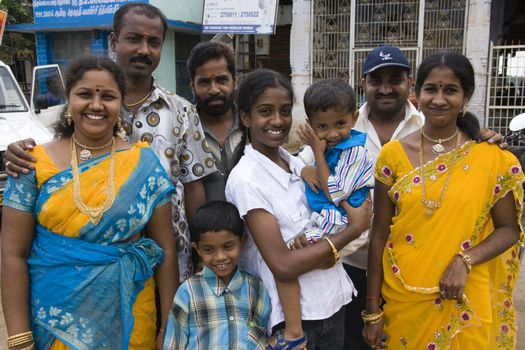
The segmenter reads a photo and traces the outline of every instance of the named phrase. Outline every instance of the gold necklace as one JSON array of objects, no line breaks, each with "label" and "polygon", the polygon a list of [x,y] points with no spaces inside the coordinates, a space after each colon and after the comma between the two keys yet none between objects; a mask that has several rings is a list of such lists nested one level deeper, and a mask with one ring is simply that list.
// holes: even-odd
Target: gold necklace
[{"label": "gold necklace", "polygon": [[420,137],[420,173],[422,189],[422,202],[425,207],[425,213],[427,217],[431,217],[435,209],[439,209],[445,193],[448,187],[452,172],[454,166],[456,161],[461,139],[461,134],[457,132],[456,141],[456,145],[454,149],[454,154],[450,163],[447,169],[448,173],[438,201],[427,199],[426,192],[423,169],[423,164],[424,154],[423,147],[424,147],[422,134],[424,136],[422,129],[421,128]]},{"label": "gold necklace", "polygon": [[444,139],[438,138],[437,140],[435,139],[430,138],[429,136],[424,133],[423,129],[421,129],[421,133],[423,137],[432,142],[436,144],[432,146],[432,148],[433,152],[438,155],[444,152],[445,150],[444,145],[443,147],[442,143],[447,142],[451,140],[458,135],[458,129],[457,126],[455,132],[451,136]]},{"label": "gold necklace", "polygon": [[101,146],[89,146],[82,144],[78,142],[73,134],[71,138],[74,143],[79,146],[83,148],[83,149],[80,153],[80,161],[84,161],[88,160],[92,158],[92,154],[91,151],[94,150],[100,150],[105,148],[111,144],[113,140],[113,137],[105,144]]},{"label": "gold necklace", "polygon": [[147,95],[138,101],[134,103],[129,104],[125,102],[124,101],[125,106],[129,109],[137,106],[140,105],[148,99],[151,95],[153,91],[154,90],[150,90]]},{"label": "gold necklace", "polygon": [[80,211],[89,217],[89,219],[95,226],[99,223],[103,214],[113,205],[115,198],[115,187],[114,183],[115,173],[115,157],[116,143],[114,137],[112,137],[112,145],[111,149],[109,170],[108,177],[108,182],[106,190],[107,196],[106,200],[102,205],[95,207],[90,207],[84,203],[81,196],[79,172],[78,166],[77,153],[75,142],[71,141],[71,163],[73,176],[74,196],[74,200],[75,204]]}]

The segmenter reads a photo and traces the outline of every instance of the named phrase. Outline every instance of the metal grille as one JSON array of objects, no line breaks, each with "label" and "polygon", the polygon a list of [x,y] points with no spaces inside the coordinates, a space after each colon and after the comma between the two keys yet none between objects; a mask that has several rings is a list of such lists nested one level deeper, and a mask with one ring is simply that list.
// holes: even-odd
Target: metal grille
[{"label": "metal grille", "polygon": [[424,25],[423,57],[442,49],[453,50],[459,52],[464,52],[464,32],[466,17],[466,0],[425,0]]},{"label": "metal grille", "polygon": [[321,0],[319,1],[313,1],[313,16],[312,75],[314,80],[330,78],[337,78],[350,79],[350,38],[351,20],[350,16],[351,0]]},{"label": "metal grille", "polygon": [[487,90],[485,114],[489,118],[485,118],[486,122],[486,126],[505,135],[510,121],[514,116],[525,112],[525,45],[504,45],[494,46],[491,41],[489,53],[489,74]]},{"label": "metal grille", "polygon": [[418,40],[419,4],[419,0],[392,0],[388,1],[382,0],[357,0],[355,11],[356,16],[355,23],[356,34],[355,43],[355,48],[375,47],[387,43],[393,46],[405,47],[406,46],[417,46]]},{"label": "metal grille", "polygon": [[360,84],[363,62],[368,52],[374,48],[384,44],[400,47],[407,55],[414,69],[420,64],[422,57],[440,49],[450,49],[463,52],[466,17],[466,0],[314,0],[312,4],[312,36],[313,40],[312,69],[312,81],[329,78],[338,78],[348,79],[354,86],[358,95],[358,102],[363,102]]}]

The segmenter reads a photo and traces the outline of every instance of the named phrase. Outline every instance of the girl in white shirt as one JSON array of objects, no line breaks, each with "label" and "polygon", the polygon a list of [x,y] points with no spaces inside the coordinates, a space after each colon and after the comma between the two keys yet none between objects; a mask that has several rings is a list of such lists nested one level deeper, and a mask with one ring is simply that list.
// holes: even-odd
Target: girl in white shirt
[{"label": "girl in white shirt", "polygon": [[[330,236],[330,242],[322,240],[312,244],[307,241],[302,233],[311,224],[310,217],[311,211],[307,204],[303,182],[299,174],[304,164],[281,147],[287,138],[292,125],[293,89],[288,79],[273,70],[258,70],[246,75],[239,88],[237,100],[241,120],[250,142],[238,164],[231,172],[226,187],[226,198],[236,205],[247,224],[248,242],[242,256],[240,265],[242,269],[261,278],[269,291],[272,305],[268,328],[276,335],[269,343],[270,349],[281,349],[287,346],[292,349],[303,349],[308,338],[307,349],[342,349],[344,337],[344,305],[350,302],[355,291],[339,260],[338,251],[367,228],[371,208],[367,200],[361,208],[352,208],[346,213],[352,218],[347,228],[337,235]],[[282,296],[278,288],[281,284],[295,281],[299,281],[300,289],[300,300],[292,293]],[[295,238],[294,249],[290,250],[285,243]]]}]

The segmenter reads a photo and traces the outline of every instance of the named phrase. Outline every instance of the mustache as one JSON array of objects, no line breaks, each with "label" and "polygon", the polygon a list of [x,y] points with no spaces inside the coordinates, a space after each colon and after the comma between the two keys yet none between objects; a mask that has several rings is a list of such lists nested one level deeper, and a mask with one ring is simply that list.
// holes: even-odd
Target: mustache
[{"label": "mustache", "polygon": [[133,63],[137,62],[146,64],[150,65],[153,63],[151,59],[147,56],[146,56],[136,55],[138,56],[134,56],[130,57],[129,61]]},{"label": "mustache", "polygon": [[226,96],[220,95],[216,95],[218,96],[212,96],[205,99],[204,100],[203,102],[206,104],[211,103],[209,102],[219,101],[226,102],[227,99]]}]

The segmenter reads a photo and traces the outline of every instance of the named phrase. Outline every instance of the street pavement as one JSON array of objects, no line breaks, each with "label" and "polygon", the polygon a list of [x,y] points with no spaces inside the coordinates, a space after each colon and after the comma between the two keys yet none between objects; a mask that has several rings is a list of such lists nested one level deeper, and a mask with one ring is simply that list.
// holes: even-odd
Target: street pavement
[{"label": "street pavement", "polygon": [[[517,312],[517,318],[518,328],[519,328],[517,345],[516,349],[525,349],[525,263],[525,259],[523,259],[521,266],[520,276],[517,283],[514,294],[514,299],[515,305]],[[2,308],[0,303],[0,350],[8,350],[6,343],[4,340],[7,337],[5,325]]]}]

